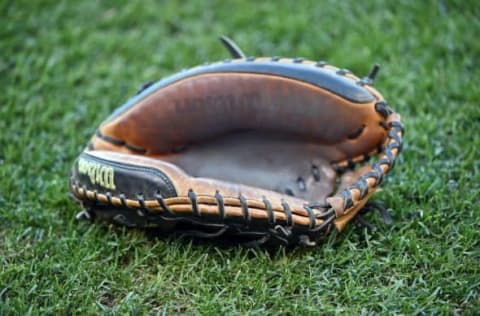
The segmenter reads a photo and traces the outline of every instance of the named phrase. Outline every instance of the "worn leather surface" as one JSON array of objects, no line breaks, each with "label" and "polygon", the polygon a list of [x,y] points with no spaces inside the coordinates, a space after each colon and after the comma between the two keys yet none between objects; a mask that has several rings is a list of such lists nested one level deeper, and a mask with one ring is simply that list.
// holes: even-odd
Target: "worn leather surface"
[{"label": "worn leather surface", "polygon": [[[336,74],[337,68],[332,71],[332,67],[319,63],[297,59],[297,61],[287,58],[266,58],[262,57],[245,61],[241,59],[232,60],[194,67],[163,79],[154,84],[139,95],[138,98],[134,98],[132,104],[138,103],[137,99],[145,96],[159,89],[162,89],[176,82],[200,75],[205,74],[231,73],[260,74],[268,74],[279,77],[287,78],[320,87],[333,93],[343,98],[356,103],[363,103],[375,101],[370,92],[356,83],[357,78],[350,80],[353,75],[349,73],[342,75]],[[114,112],[113,117],[114,117],[130,106],[127,104],[125,108],[121,108]]]},{"label": "worn leather surface", "polygon": [[301,138],[282,134],[263,134],[252,132],[241,132],[218,138],[206,143],[188,146],[179,153],[159,157],[178,166],[194,177],[200,177],[216,179],[270,190],[298,197],[310,201],[322,201],[333,192],[336,175],[328,161],[322,157],[322,149]]},{"label": "worn leather surface", "polygon": [[[106,151],[90,151],[89,156],[102,160],[114,163],[122,163],[138,167],[144,167],[156,169],[169,178],[174,187],[178,197],[187,197],[189,190],[193,190],[197,195],[214,196],[218,190],[224,198],[237,198],[241,195],[250,200],[255,200],[262,201],[263,197],[268,197],[271,203],[280,207],[283,201],[287,201],[293,209],[298,210],[305,215],[304,208],[304,204],[310,202],[302,198],[289,196],[282,193],[272,192],[267,189],[251,186],[244,184],[212,178],[200,177],[192,177],[186,173],[176,165],[162,160],[139,156]],[[132,172],[131,174],[132,178],[138,176]],[[124,192],[129,188],[124,185]],[[136,190],[140,193],[141,187]],[[187,205],[191,202],[187,200]],[[149,187],[148,191],[153,190]]]},{"label": "worn leather surface", "polygon": [[375,111],[374,102],[358,103],[347,100],[323,88],[297,80],[265,74],[245,73],[211,74],[207,73],[180,80],[151,92],[135,105],[118,113],[104,123],[91,141],[95,150],[111,150],[154,157],[178,166],[190,176],[214,179],[260,188],[298,197],[310,201],[323,201],[335,190],[335,173],[330,163],[358,156],[375,149],[385,138],[385,130],[380,123],[384,119]]},{"label": "worn leather surface", "polygon": [[[96,206],[108,210],[108,217],[115,217],[115,208],[121,209],[124,216],[129,209],[172,214],[174,218],[185,216],[190,220],[202,220],[202,225],[238,222],[239,227],[251,229],[256,225],[281,225],[317,236],[317,228],[329,230],[332,223],[340,230],[355,216],[374,192],[380,178],[375,174],[370,174],[361,187],[350,187],[362,176],[369,172],[371,167],[365,167],[339,174],[334,168],[348,168],[376,152],[386,142],[390,113],[376,107],[380,102],[384,108],[383,98],[376,90],[347,71],[302,60],[285,60],[249,59],[198,67],[165,79],[149,87],[113,113],[99,128],[86,149],[86,154],[93,160],[115,168],[117,185],[114,189],[100,185],[90,182],[91,178],[74,173],[71,189],[77,198],[100,203]],[[392,144],[393,152],[377,167],[382,174],[388,171],[398,151]],[[100,181],[104,172],[101,165],[98,170]]]},{"label": "worn leather surface", "polygon": [[[101,126],[100,130],[101,134],[144,150],[147,155],[167,154],[188,145],[205,141],[218,136],[241,130],[250,129],[263,132],[286,133],[302,137],[323,149],[325,160],[336,161],[356,156],[375,148],[385,137],[385,130],[379,125],[383,118],[374,110],[374,102],[366,103],[353,103],[316,86],[284,78],[268,75],[240,74],[207,74],[189,78],[153,92],[137,104]],[[358,137],[350,139],[353,134]]]},{"label": "worn leather surface", "polygon": [[[116,110],[103,122],[73,166],[69,184],[71,194],[84,206],[80,216],[91,219],[95,217],[130,227],[160,227],[162,231],[174,231],[200,237],[217,237],[223,234],[236,235],[262,245],[269,240],[289,244],[313,245],[335,227],[340,231],[355,217],[375,191],[388,171],[392,169],[403,144],[403,126],[399,117],[372,85],[379,68],[376,64],[367,76],[361,79],[345,69],[339,69],[322,61],[316,62],[297,58],[265,57],[247,57],[231,39],[222,36],[222,41],[234,58],[185,70],[156,82],[144,85],[137,94]],[[366,163],[371,156],[377,157],[370,167]]]},{"label": "worn leather surface", "polygon": [[[92,151],[81,155],[75,164],[72,173],[74,189],[74,194],[81,198],[86,195],[93,199],[103,203],[101,215],[109,210],[115,215],[115,206],[127,206],[131,208],[142,208],[141,198],[149,210],[158,210],[162,215],[165,211],[157,202],[159,194],[176,214],[192,214],[191,200],[188,198],[190,190],[194,192],[199,203],[199,211],[203,219],[212,216],[211,223],[218,222],[219,218],[218,201],[213,197],[217,194],[221,194],[230,222],[236,218],[240,223],[243,216],[241,204],[237,200],[241,195],[249,206],[249,214],[257,225],[262,225],[261,220],[267,221],[267,214],[265,210],[265,206],[262,201],[267,198],[274,212],[277,222],[287,221],[284,206],[287,203],[296,225],[306,226],[310,224],[309,214],[303,207],[313,201],[304,195],[294,197],[247,185],[232,182],[206,178],[192,178],[177,166],[165,161],[141,156],[105,151]],[[115,189],[107,189],[88,176],[79,172],[79,163],[81,159],[103,166],[113,167],[115,171]],[[366,166],[354,171],[346,172],[340,179],[340,185],[338,191],[351,185],[363,174],[371,168]],[[129,220],[124,219],[127,226],[150,222],[157,222],[151,213],[144,213],[150,217],[142,219],[127,212],[122,212],[123,216],[128,216]],[[319,181],[319,188],[312,186],[309,190],[321,192],[323,190],[333,191],[335,183],[333,170],[330,172],[331,183]],[[343,228],[353,214],[339,218],[334,222],[339,229]],[[317,214],[322,213],[314,209]],[[122,221],[121,217],[115,221]]]}]

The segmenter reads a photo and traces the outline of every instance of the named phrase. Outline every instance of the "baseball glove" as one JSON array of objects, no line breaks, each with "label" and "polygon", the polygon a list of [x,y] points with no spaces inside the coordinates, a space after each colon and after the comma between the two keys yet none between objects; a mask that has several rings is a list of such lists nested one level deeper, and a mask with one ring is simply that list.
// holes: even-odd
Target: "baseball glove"
[{"label": "baseball glove", "polygon": [[[399,115],[391,110],[382,96],[372,85],[379,68],[375,65],[369,75],[361,79],[345,69],[339,69],[326,63],[278,57],[264,58],[246,57],[230,39],[221,37],[233,58],[192,68],[156,82],[144,85],[138,93],[103,122],[73,165],[69,183],[70,191],[83,208],[78,218],[97,218],[132,227],[158,227],[163,230],[201,237],[217,237],[221,235],[233,235],[249,243],[281,242],[287,244],[313,245],[334,228],[341,230],[353,219],[376,205],[367,203],[384,177],[392,168],[402,146],[403,129]],[[377,160],[371,164],[366,163],[374,155]]]}]

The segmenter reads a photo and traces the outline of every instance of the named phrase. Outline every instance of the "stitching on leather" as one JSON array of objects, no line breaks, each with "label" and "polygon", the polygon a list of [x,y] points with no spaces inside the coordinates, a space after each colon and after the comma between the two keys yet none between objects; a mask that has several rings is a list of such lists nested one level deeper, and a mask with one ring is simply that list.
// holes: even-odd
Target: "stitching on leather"
[{"label": "stitching on leather", "polygon": [[244,221],[248,224],[246,225],[250,224],[251,220],[251,218],[250,216],[247,202],[245,198],[241,193],[238,198],[240,202],[244,218]]},{"label": "stitching on leather", "polygon": [[307,210],[310,220],[310,229],[316,228],[315,227],[315,215],[312,208],[305,204],[304,209]]},{"label": "stitching on leather", "polygon": [[358,138],[364,131],[366,127],[366,126],[364,123],[361,127],[349,135],[347,135],[347,138],[351,140]]},{"label": "stitching on leather", "polygon": [[283,199],[281,204],[284,209],[285,213],[287,217],[287,223],[286,223],[288,227],[289,227],[293,226],[292,213],[289,204],[284,200]]},{"label": "stitching on leather", "polygon": [[[403,135],[403,126],[400,122],[394,121],[389,124],[390,130],[387,136],[388,138],[385,148],[382,153],[386,155],[388,159],[381,159],[374,165],[372,170],[365,175],[365,177],[375,179],[375,184],[371,187],[374,188],[380,184],[384,174],[388,172],[393,167],[395,160],[395,156],[398,156],[402,145],[402,137],[397,134]],[[368,194],[368,181],[362,177],[359,183],[347,189],[349,192],[344,194],[345,198],[344,204],[345,210],[360,201],[352,201],[350,190],[359,188],[363,197]],[[134,151],[145,151],[147,150],[131,145],[127,145],[124,141],[106,136],[98,132],[97,136],[109,142],[119,145],[121,144]],[[386,119],[394,112],[386,106],[386,102],[382,100],[376,103],[375,110],[381,114]],[[333,164],[339,166],[345,162],[347,166],[351,166],[357,163],[365,161],[370,157],[370,153],[342,161]],[[289,207],[288,204],[282,204],[287,214],[287,225],[291,220],[291,212],[288,216]],[[337,70],[337,75],[346,75],[347,72]],[[94,191],[94,199],[98,201],[98,192]],[[84,185],[82,194],[87,196],[87,191]],[[330,218],[321,225],[322,226],[329,224]],[[327,65],[318,63],[314,66],[321,67]],[[385,171],[380,167],[385,164],[387,167]],[[394,155],[391,149],[396,149],[397,153]],[[111,197],[106,196],[107,200],[111,203]],[[248,204],[241,202],[243,208],[244,203],[247,207],[248,214]],[[73,190],[79,191],[77,186]],[[268,209],[267,204],[264,199],[264,203]],[[367,183],[366,191],[364,187]],[[141,204],[143,202],[137,201]],[[320,227],[315,228],[319,229]]]},{"label": "stitching on leather", "polygon": [[112,197],[110,192],[106,192],[106,194],[105,194],[107,198],[107,200],[109,204],[113,204],[112,201]]},{"label": "stitching on leather", "polygon": [[122,206],[126,208],[128,207],[126,199],[126,196],[124,194],[120,194],[119,196],[121,201],[121,204],[124,205]]},{"label": "stitching on leather", "polygon": [[[171,215],[175,216],[178,219],[180,214],[173,212],[160,194],[157,194],[155,199],[151,200],[146,200],[143,198],[143,194],[139,194],[136,198],[141,197],[140,199],[127,199],[124,194],[120,194],[119,197],[122,206],[126,208],[137,209],[143,209],[151,211],[160,208],[164,210]],[[104,203],[103,201],[108,200],[106,193],[100,193],[95,190],[88,190],[84,185],[80,190],[76,184],[72,183],[70,185],[72,192],[78,192],[77,195],[81,198],[85,198],[90,201]],[[287,225],[294,227],[294,226],[305,227],[293,219],[293,214],[289,205],[287,202],[283,201],[282,206],[287,219]],[[278,211],[274,211],[269,201],[264,197],[263,202],[266,208],[265,210],[268,214],[268,220],[270,224],[275,224],[276,220],[275,212],[280,212]],[[242,195],[243,203],[239,202],[246,206],[248,211],[248,202]],[[306,216],[298,214],[294,214],[297,216],[302,217],[308,217],[310,220],[310,213]],[[116,205],[112,202],[111,204],[112,198],[107,204]],[[199,208],[198,202],[195,194],[195,200],[197,204]],[[155,204],[152,206],[148,207],[147,204]],[[318,219],[323,220],[323,218],[317,217],[315,218]],[[188,197],[192,201],[193,196]],[[242,211],[242,218],[244,218],[244,214]],[[249,210],[247,215],[250,217]],[[184,204],[175,204],[179,206]],[[255,219],[260,220],[260,217]],[[93,197],[89,196],[93,194]],[[189,214],[193,214],[193,210],[192,212]]]},{"label": "stitching on leather", "polygon": [[223,197],[219,191],[217,190],[215,194],[215,198],[216,198],[218,206],[220,216],[222,220],[225,220],[225,210]]},{"label": "stitching on leather", "polygon": [[157,191],[156,195],[156,199],[158,203],[165,211],[171,215],[175,215],[175,214],[170,208],[164,201],[164,199],[161,194],[160,191]]},{"label": "stitching on leather", "polygon": [[[344,170],[353,169],[357,165],[365,162],[370,159],[372,155],[383,152],[383,146],[379,144],[378,148],[366,154],[362,154],[354,157],[332,162],[331,164],[334,170],[340,173],[346,171]],[[381,115],[385,119],[379,122],[380,126],[387,131],[387,137],[389,136],[388,133],[391,133],[390,127],[386,121],[386,120],[393,112],[388,106],[386,100],[381,100],[375,103],[375,111]],[[358,131],[346,137],[351,140],[350,136],[354,136],[359,137],[363,131],[366,126],[362,125],[364,126],[359,135],[355,135]],[[398,137],[395,134],[394,137]]]},{"label": "stitching on leather", "polygon": [[[381,153],[382,157],[373,165],[371,170],[364,175],[353,185],[343,191],[340,195],[344,200],[344,204],[343,211],[346,212],[354,207],[364,199],[370,190],[375,190],[376,187],[380,185],[385,175],[394,167],[396,159],[401,152],[402,140],[404,132],[403,124],[399,121],[393,121],[388,124],[390,126],[390,130],[387,134],[387,139],[385,148]],[[352,190],[360,190],[360,196],[358,201],[353,201],[352,196]],[[389,108],[383,111],[385,113],[389,112],[391,116],[394,112]],[[375,182],[371,185],[368,183],[367,178],[372,178]],[[396,149],[396,154],[391,150]],[[386,166],[384,171],[382,166]],[[387,106],[384,103],[383,106]]]},{"label": "stitching on leather", "polygon": [[270,201],[264,196],[263,198],[263,202],[268,213],[268,220],[269,222],[272,226],[275,225],[276,220],[275,215],[272,208]]},{"label": "stitching on leather", "polygon": [[313,176],[315,182],[319,182],[321,179],[320,174],[320,172],[317,165],[313,164],[311,166],[311,172]]},{"label": "stitching on leather", "polygon": [[194,215],[199,217],[200,215],[199,209],[198,206],[196,194],[194,193],[193,189],[189,189],[188,194],[188,198],[190,199],[192,206],[193,213]]},{"label": "stitching on leather", "polygon": [[[138,202],[140,203],[140,207],[143,209],[146,209],[145,202],[143,195],[144,194],[138,194],[137,197]],[[112,204],[111,202],[110,204]]]}]

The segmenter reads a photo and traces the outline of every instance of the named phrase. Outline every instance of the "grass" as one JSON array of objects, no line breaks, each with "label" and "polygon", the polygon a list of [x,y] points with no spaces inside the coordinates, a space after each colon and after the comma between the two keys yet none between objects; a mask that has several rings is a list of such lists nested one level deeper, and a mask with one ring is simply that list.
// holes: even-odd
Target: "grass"
[{"label": "grass", "polygon": [[[131,1],[4,1],[0,2],[0,203],[0,314],[245,314],[395,314],[476,314],[480,308],[480,162],[480,73],[478,61],[480,54],[480,6],[474,1],[346,1],[276,2],[242,1],[137,2]],[[143,82],[169,75],[185,67],[225,58],[227,54],[216,38],[223,33],[231,36],[251,55],[302,56],[309,59],[323,59],[363,76],[375,61],[383,65],[376,85],[404,118],[407,133],[404,151],[384,190],[375,195],[392,209],[395,224],[372,232],[352,226],[314,249],[270,252],[171,239],[154,239],[141,231],[75,222],[73,216],[79,208],[68,198],[67,175],[71,164],[99,123],[136,91]]]}]

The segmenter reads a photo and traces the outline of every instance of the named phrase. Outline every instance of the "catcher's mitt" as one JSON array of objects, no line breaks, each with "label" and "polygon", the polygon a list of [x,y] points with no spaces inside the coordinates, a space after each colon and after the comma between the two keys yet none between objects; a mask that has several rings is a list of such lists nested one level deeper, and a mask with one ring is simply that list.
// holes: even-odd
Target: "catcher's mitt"
[{"label": "catcher's mitt", "polygon": [[[367,203],[384,176],[392,167],[401,149],[403,130],[399,115],[390,110],[382,95],[371,86],[379,68],[375,66],[366,78],[360,79],[347,70],[334,67],[322,62],[313,62],[302,59],[246,57],[230,39],[221,38],[235,59],[195,67],[141,88],[138,94],[117,110],[103,123],[74,164],[69,185],[71,192],[84,208],[79,217],[97,217],[127,226],[146,227],[157,226],[164,229],[202,237],[215,237],[224,234],[236,235],[258,243],[275,240],[289,244],[296,243],[312,245],[334,227],[340,230],[355,217],[371,207]],[[377,156],[376,162],[370,166],[365,162],[373,155]]]}]

